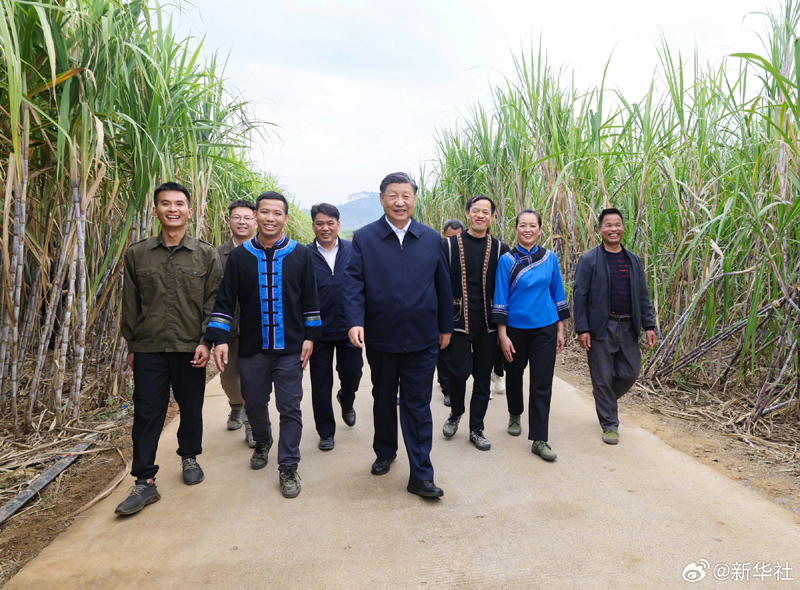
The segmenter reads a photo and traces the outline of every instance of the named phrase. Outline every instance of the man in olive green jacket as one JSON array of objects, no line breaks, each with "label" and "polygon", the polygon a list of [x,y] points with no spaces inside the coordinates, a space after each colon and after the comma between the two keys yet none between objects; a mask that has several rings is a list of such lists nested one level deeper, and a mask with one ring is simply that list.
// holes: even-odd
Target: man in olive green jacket
[{"label": "man in olive green jacket", "polygon": [[[220,380],[223,390],[228,398],[231,410],[228,418],[227,425],[228,430],[236,430],[245,425],[245,440],[251,449],[255,447],[255,442],[245,409],[245,404],[241,389],[238,358],[239,342],[239,324],[240,312],[237,304],[228,341],[229,349],[229,360],[224,372],[220,372]],[[228,208],[229,212],[228,225],[231,231],[231,237],[221,245],[217,247],[223,274],[230,254],[232,250],[243,243],[252,239],[257,229],[255,204],[246,200],[236,200],[229,204]]]},{"label": "man in olive green jacket", "polygon": [[128,364],[133,368],[134,386],[133,402],[134,406],[132,474],[137,480],[128,498],[117,507],[116,513],[126,515],[138,512],[145,506],[160,499],[154,480],[158,467],[155,463],[158,442],[166,417],[171,387],[180,411],[180,424],[177,435],[179,446],[177,453],[181,456],[184,483],[191,485],[202,482],[205,475],[195,459],[202,451],[202,411],[205,387],[206,365],[210,357],[209,348],[203,338],[215,301],[222,273],[218,255],[214,247],[187,234],[187,225],[192,213],[189,191],[177,183],[165,183],[155,189],[153,213],[161,223],[161,233],[132,245],[125,253],[121,329],[129,350]]}]

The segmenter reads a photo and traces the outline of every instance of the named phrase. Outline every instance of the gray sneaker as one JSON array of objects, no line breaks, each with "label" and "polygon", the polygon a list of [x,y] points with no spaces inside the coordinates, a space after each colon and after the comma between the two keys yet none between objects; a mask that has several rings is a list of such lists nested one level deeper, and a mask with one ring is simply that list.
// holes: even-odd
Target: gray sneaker
[{"label": "gray sneaker", "polygon": [[453,437],[456,433],[458,429],[459,423],[462,415],[457,416],[453,416],[452,411],[448,418],[443,427],[443,433],[445,437],[449,438]]},{"label": "gray sneaker", "polygon": [[256,447],[256,443],[253,437],[252,429],[249,423],[245,425],[245,441],[251,449]]},{"label": "gray sneaker", "polygon": [[227,429],[232,431],[233,430],[237,430],[241,428],[243,424],[243,419],[242,415],[243,411],[241,408],[231,408],[227,423]]},{"label": "gray sneaker", "polygon": [[195,485],[201,483],[204,479],[204,473],[203,471],[197,462],[195,457],[187,457],[182,460],[183,481],[187,485]]},{"label": "gray sneaker", "polygon": [[553,461],[557,458],[557,454],[554,452],[546,441],[534,441],[532,444],[532,453],[539,455],[543,459],[547,461]]},{"label": "gray sneaker", "polygon": [[508,426],[508,434],[515,436],[519,436],[521,433],[521,416],[517,415],[510,415]]},{"label": "gray sneaker", "polygon": [[491,449],[491,443],[484,437],[483,431],[479,430],[475,430],[470,432],[469,439],[474,444],[476,448],[482,451],[487,451]]},{"label": "gray sneaker", "polygon": [[271,446],[271,442],[267,444],[257,444],[250,460],[251,469],[256,470],[264,468],[268,463],[268,454]]},{"label": "gray sneaker", "polygon": [[146,480],[137,480],[135,484],[131,489],[127,498],[117,506],[115,513],[121,515],[132,515],[142,510],[145,506],[153,503],[159,501],[161,497],[156,488],[155,482],[148,484]]},{"label": "gray sneaker", "polygon": [[279,468],[281,490],[284,497],[289,498],[293,498],[298,496],[301,490],[301,487],[296,469],[290,468]]}]

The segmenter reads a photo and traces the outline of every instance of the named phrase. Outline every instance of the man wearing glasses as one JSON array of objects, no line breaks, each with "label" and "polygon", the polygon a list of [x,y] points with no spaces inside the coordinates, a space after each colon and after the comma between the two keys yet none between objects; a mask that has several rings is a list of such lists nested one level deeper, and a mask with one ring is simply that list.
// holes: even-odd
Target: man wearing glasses
[{"label": "man wearing glasses", "polygon": [[[231,410],[228,418],[227,425],[228,430],[238,430],[244,423],[245,429],[245,440],[250,448],[255,448],[255,443],[250,425],[246,415],[240,382],[238,358],[239,342],[239,321],[240,311],[237,303],[228,343],[229,347],[229,360],[225,371],[220,374],[221,385],[228,398]],[[243,243],[252,239],[257,227],[255,216],[256,207],[252,202],[245,200],[235,200],[228,206],[229,214],[228,225],[231,231],[231,238],[217,248],[223,272],[232,250]]]}]

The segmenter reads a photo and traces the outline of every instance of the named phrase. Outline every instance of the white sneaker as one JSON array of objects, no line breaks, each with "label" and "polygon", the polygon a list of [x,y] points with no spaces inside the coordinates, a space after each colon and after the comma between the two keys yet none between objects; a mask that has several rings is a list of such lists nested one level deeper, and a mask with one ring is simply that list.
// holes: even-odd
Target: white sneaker
[{"label": "white sneaker", "polygon": [[501,394],[506,394],[506,389],[504,377],[501,377],[492,372],[491,379],[492,385],[496,393]]}]

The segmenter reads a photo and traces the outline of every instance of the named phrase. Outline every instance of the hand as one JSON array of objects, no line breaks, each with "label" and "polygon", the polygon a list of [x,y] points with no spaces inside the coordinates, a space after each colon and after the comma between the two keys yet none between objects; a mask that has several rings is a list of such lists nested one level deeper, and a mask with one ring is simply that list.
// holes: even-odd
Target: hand
[{"label": "hand", "polygon": [[302,346],[301,355],[302,369],[305,370],[309,359],[312,355],[314,346],[314,342],[309,340],[305,340]]},{"label": "hand", "polygon": [[647,330],[646,333],[646,347],[651,348],[655,346],[657,339],[655,331],[651,330]]},{"label": "hand", "polygon": [[355,326],[349,330],[348,336],[351,343],[355,346],[359,348],[364,348],[364,328],[360,326]]},{"label": "hand", "polygon": [[216,365],[220,372],[224,372],[225,366],[228,362],[228,357],[229,347],[227,343],[215,345],[214,350],[214,357]]},{"label": "hand", "polygon": [[128,366],[132,369],[134,368],[134,353],[129,353],[128,355],[127,362]]},{"label": "hand", "polygon": [[513,362],[513,356],[516,352],[511,339],[507,336],[500,336],[500,346],[505,358],[509,362]]},{"label": "hand", "polygon": [[207,364],[210,359],[210,351],[209,347],[203,344],[197,346],[193,360],[189,362],[193,367],[198,368],[204,368]]},{"label": "hand", "polygon": [[561,329],[559,329],[557,334],[556,349],[556,353],[559,354],[562,352],[565,346],[565,340],[564,331]]},{"label": "hand", "polygon": [[579,345],[584,349],[588,351],[591,347],[591,338],[589,332],[578,335]]},{"label": "hand", "polygon": [[449,345],[451,338],[452,333],[439,333],[439,348],[443,350]]}]

